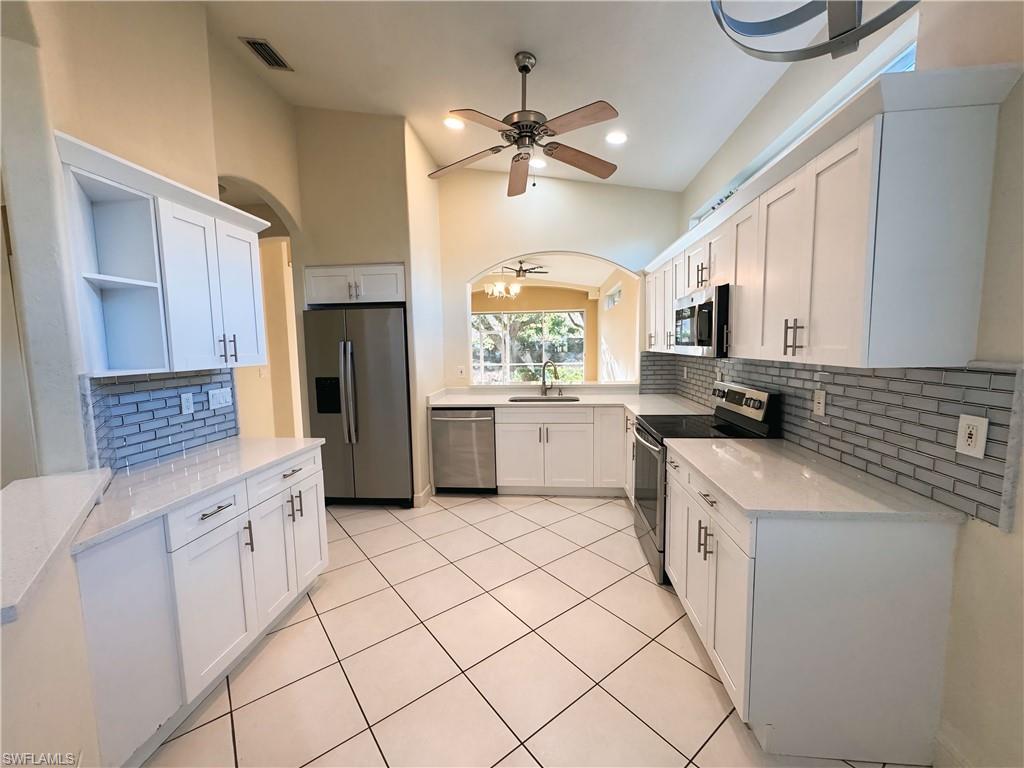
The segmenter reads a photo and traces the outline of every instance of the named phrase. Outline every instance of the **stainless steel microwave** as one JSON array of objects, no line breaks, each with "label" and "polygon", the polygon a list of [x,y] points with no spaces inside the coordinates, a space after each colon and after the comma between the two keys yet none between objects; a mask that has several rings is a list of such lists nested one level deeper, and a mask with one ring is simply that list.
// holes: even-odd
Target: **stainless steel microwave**
[{"label": "stainless steel microwave", "polygon": [[729,285],[712,286],[696,291],[676,300],[675,304],[674,351],[683,354],[708,357],[727,357],[728,348]]}]

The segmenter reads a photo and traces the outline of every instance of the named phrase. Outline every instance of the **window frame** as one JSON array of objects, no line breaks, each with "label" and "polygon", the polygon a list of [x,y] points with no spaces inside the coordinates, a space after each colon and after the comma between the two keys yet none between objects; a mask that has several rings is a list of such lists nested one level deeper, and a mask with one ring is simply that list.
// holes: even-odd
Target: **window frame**
[{"label": "window frame", "polygon": [[[496,335],[497,331],[479,331],[473,327],[473,318],[479,315],[485,315],[506,317],[513,315],[567,315],[575,313],[582,317],[583,336],[579,337],[583,340],[582,358],[579,362],[565,363],[552,362],[560,371],[564,368],[575,370],[579,369],[581,373],[579,383],[585,383],[587,357],[586,350],[587,309],[583,308],[567,309],[515,310],[504,310],[470,311],[470,381],[473,386],[512,386],[528,382],[516,381],[511,375],[512,369],[534,367],[539,364],[511,362],[512,338],[505,323],[502,332],[502,343],[501,363],[488,363],[483,358],[483,345],[480,346],[480,357],[476,357],[475,342],[477,333]],[[502,374],[501,380],[496,382],[482,381],[477,378],[478,370],[481,375],[489,369],[494,371],[500,367]],[[539,363],[541,367],[548,361],[547,346],[550,341],[555,341],[557,337],[548,338],[545,332],[541,335],[541,359]]]}]

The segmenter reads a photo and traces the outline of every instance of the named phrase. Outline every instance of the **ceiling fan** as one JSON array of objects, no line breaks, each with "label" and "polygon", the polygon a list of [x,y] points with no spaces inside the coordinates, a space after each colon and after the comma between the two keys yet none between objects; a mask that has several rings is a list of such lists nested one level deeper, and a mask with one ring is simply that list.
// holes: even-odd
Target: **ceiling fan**
[{"label": "ceiling fan", "polygon": [[514,273],[516,280],[523,280],[531,274],[550,274],[543,266],[525,264],[524,260],[519,260],[518,267],[514,267],[503,265],[501,268],[501,273],[508,272]]},{"label": "ceiling fan", "polygon": [[532,53],[521,51],[515,54],[516,66],[521,75],[521,109],[507,115],[500,120],[473,109],[452,110],[451,115],[497,130],[506,144],[493,146],[429,173],[429,178],[438,178],[454,170],[469,165],[512,146],[517,150],[512,158],[508,186],[508,197],[520,195],[526,191],[529,172],[529,162],[535,147],[540,147],[545,155],[603,179],[609,178],[617,169],[616,165],[590,154],[555,141],[540,142],[574,130],[617,117],[619,112],[606,101],[597,101],[548,120],[543,113],[526,108],[527,77],[536,64],[536,58]]}]

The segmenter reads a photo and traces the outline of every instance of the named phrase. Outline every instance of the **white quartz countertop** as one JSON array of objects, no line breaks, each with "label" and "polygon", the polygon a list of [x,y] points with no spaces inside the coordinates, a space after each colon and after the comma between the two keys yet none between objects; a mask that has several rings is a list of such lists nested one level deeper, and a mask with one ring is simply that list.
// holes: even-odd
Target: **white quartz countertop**
[{"label": "white quartz countertop", "polygon": [[67,545],[100,497],[111,476],[109,468],[81,472],[51,475],[15,481],[0,491],[0,527],[2,531],[2,610],[0,620],[3,624],[16,620],[19,608],[54,556]]},{"label": "white quartz countertop", "polygon": [[101,501],[93,509],[72,545],[71,552],[76,554],[163,514],[194,495],[219,490],[276,462],[286,460],[323,444],[324,438],[229,438],[187,451],[180,455],[166,458],[133,471],[125,470],[115,475]]},{"label": "white quartz countertop", "polygon": [[964,514],[887,482],[845,466],[781,439],[668,439],[666,444],[714,484],[750,517],[767,517],[844,519],[871,516],[892,520],[922,520],[934,522],[964,522]]},{"label": "white quartz countertop", "polygon": [[503,388],[499,391],[491,392],[477,390],[448,392],[441,396],[431,397],[429,404],[431,408],[459,407],[568,407],[623,406],[636,415],[682,415],[711,413],[713,409],[677,395],[653,394],[639,394],[635,392],[575,392],[569,387],[563,388],[565,394],[574,395],[581,399],[577,402],[509,402],[510,396],[539,395],[538,387],[525,391],[514,391]]}]

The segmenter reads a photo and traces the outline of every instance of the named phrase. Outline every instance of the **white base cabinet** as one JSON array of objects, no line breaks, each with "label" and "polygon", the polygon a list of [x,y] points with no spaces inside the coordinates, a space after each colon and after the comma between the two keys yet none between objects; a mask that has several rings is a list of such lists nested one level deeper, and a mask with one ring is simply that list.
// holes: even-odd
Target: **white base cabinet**
[{"label": "white base cabinet", "polygon": [[669,470],[665,568],[741,719],[748,723],[765,751],[784,755],[903,764],[931,764],[939,719],[954,549],[959,524],[946,520],[887,521],[885,514],[795,519],[775,516],[750,518],[672,448],[668,456],[680,469]]}]

